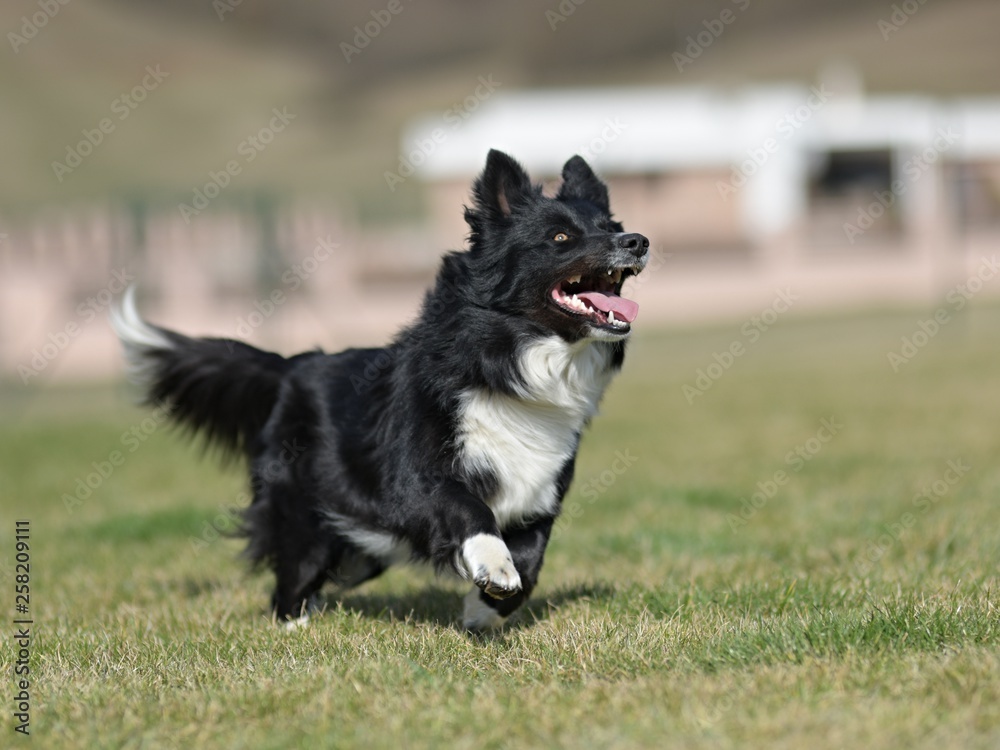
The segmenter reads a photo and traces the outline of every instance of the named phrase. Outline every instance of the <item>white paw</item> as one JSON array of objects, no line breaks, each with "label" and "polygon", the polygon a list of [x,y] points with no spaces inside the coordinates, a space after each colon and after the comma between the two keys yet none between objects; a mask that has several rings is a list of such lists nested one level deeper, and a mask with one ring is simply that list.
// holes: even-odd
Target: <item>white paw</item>
[{"label": "white paw", "polygon": [[320,612],[319,600],[317,596],[313,595],[307,601],[302,613],[299,617],[279,621],[278,624],[285,632],[293,632],[305,629],[308,625],[310,621],[310,615]]},{"label": "white paw", "polygon": [[464,541],[461,551],[461,560],[467,576],[481,589],[490,596],[499,599],[507,598],[519,592],[522,587],[520,577],[515,567],[508,548],[500,537],[489,534],[478,534]]},{"label": "white paw", "polygon": [[289,633],[304,629],[307,627],[310,621],[310,615],[306,613],[297,618],[283,621],[280,624],[284,631]]},{"label": "white paw", "polygon": [[463,626],[466,630],[475,631],[482,631],[502,627],[507,619],[483,602],[480,596],[480,589],[475,586],[464,598]]}]

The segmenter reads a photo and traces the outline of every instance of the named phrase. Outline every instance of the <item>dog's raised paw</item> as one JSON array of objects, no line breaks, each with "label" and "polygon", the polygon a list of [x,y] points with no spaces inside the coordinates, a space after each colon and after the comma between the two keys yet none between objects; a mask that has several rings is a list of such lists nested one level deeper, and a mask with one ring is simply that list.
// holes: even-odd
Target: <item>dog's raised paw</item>
[{"label": "dog's raised paw", "polygon": [[476,586],[493,598],[502,599],[515,595],[522,590],[522,583],[507,547],[501,538],[488,534],[479,534],[468,539],[463,545],[461,555],[465,570]]},{"label": "dog's raised paw", "polygon": [[514,595],[522,590],[519,577],[515,570],[512,577],[500,571],[500,582],[496,573],[490,574],[484,572],[480,575],[474,578],[474,583],[483,591],[488,595],[496,599],[504,599]]}]

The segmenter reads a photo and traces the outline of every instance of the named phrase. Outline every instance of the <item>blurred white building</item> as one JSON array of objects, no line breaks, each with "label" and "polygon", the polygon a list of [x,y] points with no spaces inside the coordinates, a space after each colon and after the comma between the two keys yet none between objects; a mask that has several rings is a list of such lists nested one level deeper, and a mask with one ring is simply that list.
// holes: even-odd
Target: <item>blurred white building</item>
[{"label": "blurred white building", "polygon": [[926,302],[963,278],[1000,247],[1000,99],[940,101],[916,96],[864,97],[850,82],[846,85],[752,87],[734,91],[705,88],[654,88],[496,93],[468,120],[431,114],[413,121],[403,139],[401,169],[411,167],[432,186],[434,220],[444,240],[456,245],[465,230],[455,206],[467,199],[469,179],[480,169],[488,148],[501,148],[518,158],[533,175],[557,177],[564,160],[574,153],[583,154],[611,185],[612,209],[628,228],[645,233],[667,259],[665,271],[643,288],[644,311],[675,319],[737,314],[750,309],[781,285],[798,289],[806,307],[891,301]]}]

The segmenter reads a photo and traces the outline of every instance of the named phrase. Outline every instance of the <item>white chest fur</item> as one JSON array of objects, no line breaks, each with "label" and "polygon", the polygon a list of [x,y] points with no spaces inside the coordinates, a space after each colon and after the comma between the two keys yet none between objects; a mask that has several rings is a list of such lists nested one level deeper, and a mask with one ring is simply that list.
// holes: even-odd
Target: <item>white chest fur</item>
[{"label": "white chest fur", "polygon": [[477,390],[466,391],[462,399],[459,436],[462,460],[469,469],[491,471],[498,479],[498,489],[492,497],[484,498],[493,510],[501,530],[533,516],[554,512],[557,504],[556,481],[567,460],[574,454],[580,433],[586,423],[596,412],[598,403],[613,374],[610,367],[611,347],[603,342],[585,341],[572,345],[555,336],[526,346],[519,354],[519,368],[527,384],[522,395],[514,397]]}]

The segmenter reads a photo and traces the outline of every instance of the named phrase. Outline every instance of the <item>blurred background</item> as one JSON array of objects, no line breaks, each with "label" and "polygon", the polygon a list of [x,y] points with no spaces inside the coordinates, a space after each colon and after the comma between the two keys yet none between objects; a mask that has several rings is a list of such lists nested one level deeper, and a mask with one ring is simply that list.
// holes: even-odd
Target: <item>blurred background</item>
[{"label": "blurred background", "polygon": [[931,308],[969,278],[984,299],[1000,291],[983,265],[1000,241],[1000,5],[984,0],[882,2],[761,0],[662,2],[570,0],[523,3],[387,0],[341,4],[267,0],[9,0],[0,7],[0,259],[0,376],[27,384],[112,378],[122,365],[105,316],[128,282],[139,284],[141,309],[151,320],[194,334],[236,336],[287,353],[306,347],[380,343],[413,314],[443,250],[463,245],[461,206],[490,146],[512,152],[539,181],[554,181],[565,158],[580,152],[609,180],[615,215],[654,242],[654,263],[634,289],[645,325],[745,319],[786,295],[801,312],[888,306]]}]

